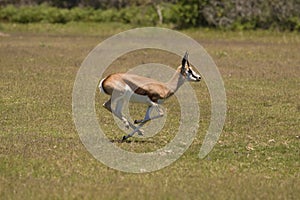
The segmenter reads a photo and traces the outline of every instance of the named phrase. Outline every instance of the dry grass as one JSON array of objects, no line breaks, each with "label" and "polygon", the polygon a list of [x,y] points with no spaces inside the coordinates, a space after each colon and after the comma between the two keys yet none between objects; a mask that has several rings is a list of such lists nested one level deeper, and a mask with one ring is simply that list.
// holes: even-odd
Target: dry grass
[{"label": "dry grass", "polygon": [[[96,24],[74,24],[62,26],[50,25],[24,25],[2,24],[2,32],[9,33],[9,37],[0,37],[0,98],[1,126],[0,133],[0,196],[4,199],[90,199],[94,198],[101,199],[227,199],[298,199],[300,195],[300,158],[299,146],[300,126],[300,56],[300,35],[296,33],[246,32],[223,32],[207,30],[189,30],[185,31],[204,46],[218,65],[224,79],[228,103],[228,109],[225,127],[218,144],[205,160],[199,160],[198,152],[210,118],[209,97],[205,84],[192,85],[197,92],[201,113],[200,128],[194,142],[186,153],[177,161],[168,167],[156,172],[145,174],[129,174],[110,169],[93,158],[87,151],[78,137],[72,118],[72,91],[76,73],[82,61],[97,44],[110,35],[130,27]],[[173,125],[170,120],[176,119],[176,110],[168,113],[171,117],[161,133],[146,141],[135,139],[130,143],[117,144],[123,148],[133,151],[151,151],[165,145],[173,136]],[[160,54],[154,51],[149,51],[128,55],[114,64],[122,64],[123,70],[153,59],[161,60]],[[106,130],[113,130],[107,135],[114,139],[121,138],[120,130],[114,127],[111,116],[100,106],[107,97],[97,94],[97,109],[99,121],[107,125]],[[169,65],[177,64],[171,55],[164,55]],[[176,104],[176,100],[169,100],[165,106],[170,108]],[[141,107],[132,107],[134,114],[139,115]]]}]

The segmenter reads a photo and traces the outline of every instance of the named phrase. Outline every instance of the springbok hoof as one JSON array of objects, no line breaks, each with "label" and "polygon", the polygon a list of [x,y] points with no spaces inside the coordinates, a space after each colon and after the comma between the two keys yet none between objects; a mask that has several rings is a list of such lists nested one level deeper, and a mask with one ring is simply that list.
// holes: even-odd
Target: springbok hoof
[{"label": "springbok hoof", "polygon": [[125,126],[125,128],[129,129],[130,126],[128,120],[127,119],[123,117],[122,120],[122,121]]},{"label": "springbok hoof", "polygon": [[130,126],[128,121],[126,121],[125,123],[124,121],[125,128],[128,129],[129,129]]},{"label": "springbok hoof", "polygon": [[144,131],[143,130],[139,130],[138,133],[139,136],[144,136]]},{"label": "springbok hoof", "polygon": [[122,142],[126,140],[127,138],[128,137],[124,136],[123,135]]},{"label": "springbok hoof", "polygon": [[134,120],[134,124],[138,124],[142,122],[142,120]]},{"label": "springbok hoof", "polygon": [[134,124],[140,124],[145,123],[151,120],[152,119],[144,119],[142,120],[134,120]]}]

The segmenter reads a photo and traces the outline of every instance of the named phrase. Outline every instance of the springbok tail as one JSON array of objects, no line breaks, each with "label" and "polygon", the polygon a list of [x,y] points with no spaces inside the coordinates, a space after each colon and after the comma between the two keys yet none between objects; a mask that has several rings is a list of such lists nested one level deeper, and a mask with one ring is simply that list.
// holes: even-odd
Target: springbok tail
[{"label": "springbok tail", "polygon": [[100,82],[98,86],[98,87],[100,91],[100,93],[106,93],[105,90],[104,91],[102,84],[103,86],[103,82],[105,79],[104,77]]}]

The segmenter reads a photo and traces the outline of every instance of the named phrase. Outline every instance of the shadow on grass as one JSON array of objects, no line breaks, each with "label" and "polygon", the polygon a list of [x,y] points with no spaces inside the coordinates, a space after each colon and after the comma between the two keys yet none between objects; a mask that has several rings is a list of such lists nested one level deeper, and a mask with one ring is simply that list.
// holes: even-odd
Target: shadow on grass
[{"label": "shadow on grass", "polygon": [[133,139],[122,140],[124,139],[111,139],[110,142],[115,143],[137,143],[141,144],[146,143],[155,143],[155,141],[148,140],[144,139],[137,139],[131,138]]}]

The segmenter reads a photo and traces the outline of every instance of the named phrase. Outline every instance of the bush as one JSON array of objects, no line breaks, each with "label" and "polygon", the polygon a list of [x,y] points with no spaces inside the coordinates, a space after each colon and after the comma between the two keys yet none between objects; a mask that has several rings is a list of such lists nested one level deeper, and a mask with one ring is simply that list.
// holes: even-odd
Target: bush
[{"label": "bush", "polygon": [[70,21],[69,14],[70,13],[69,10],[65,9],[60,9],[52,7],[45,7],[40,9],[41,10],[42,20],[41,20],[42,22],[55,23],[68,23],[66,22]]},{"label": "bush", "polygon": [[253,29],[260,28],[265,29],[274,28],[282,30],[297,30],[297,22],[300,17],[300,4],[299,0],[284,0],[286,1],[278,0],[239,0],[241,1],[233,0],[222,1],[218,0],[210,0],[200,6],[198,12],[201,14],[198,16],[203,18],[209,26],[213,26],[221,28],[237,29]]},{"label": "bush", "polygon": [[120,10],[119,13],[120,13],[119,18],[122,21],[120,22],[127,23],[137,25],[151,26],[156,25],[158,21],[158,17],[154,8],[150,6],[143,7],[131,6],[133,7],[128,7]]},{"label": "bush", "polygon": [[38,6],[24,6],[17,8],[11,5],[0,9],[1,13],[0,16],[2,21],[14,22],[21,23],[30,23],[39,22],[60,23],[65,23],[69,21],[68,17],[68,13],[69,11],[65,9],[60,9],[44,5]]},{"label": "bush", "polygon": [[0,17],[2,21],[7,21],[11,22],[13,17],[14,16],[18,13],[18,9],[15,7],[11,5],[9,5],[0,9]]},{"label": "bush", "polygon": [[76,8],[71,9],[68,14],[68,20],[71,21],[89,21],[92,19],[90,19],[93,14],[96,11],[92,8],[80,8],[76,7]]},{"label": "bush", "polygon": [[95,12],[96,14],[94,19],[97,19],[94,21],[99,22],[114,22],[118,21],[119,17],[119,14],[116,9],[108,9],[106,10],[98,10]]},{"label": "bush", "polygon": [[156,25],[162,22],[166,24],[171,24],[177,28],[200,27],[214,27],[224,29],[236,29],[240,30],[249,29],[276,29],[281,30],[300,31],[300,1],[298,0],[223,0],[172,0],[168,3],[162,3],[158,5],[159,2],[164,2],[164,0],[154,0],[147,4],[142,1],[131,0],[130,6],[125,7],[118,4],[120,8],[115,7],[104,9],[97,9],[89,7],[64,9],[53,7],[45,4],[34,6],[25,6],[17,7],[10,5],[4,7],[0,7],[0,21],[24,23],[37,22],[60,23],[66,23],[70,21],[114,22],[128,23],[140,26],[151,26]]},{"label": "bush", "polygon": [[43,16],[42,17],[41,11],[35,8],[36,7],[29,6],[31,7],[23,7],[19,8],[18,12],[11,17],[13,18],[11,18],[13,22],[26,23],[34,22],[38,22],[41,21]]},{"label": "bush", "polygon": [[171,19],[173,22],[178,28],[182,28],[193,27],[197,25],[198,25],[198,20],[199,16],[198,7],[197,3],[192,3],[189,1],[182,1],[182,2],[173,6],[171,11],[172,13],[172,19]]}]

